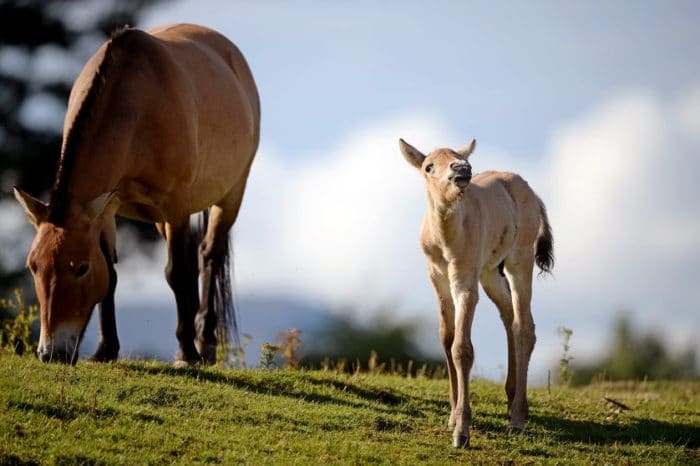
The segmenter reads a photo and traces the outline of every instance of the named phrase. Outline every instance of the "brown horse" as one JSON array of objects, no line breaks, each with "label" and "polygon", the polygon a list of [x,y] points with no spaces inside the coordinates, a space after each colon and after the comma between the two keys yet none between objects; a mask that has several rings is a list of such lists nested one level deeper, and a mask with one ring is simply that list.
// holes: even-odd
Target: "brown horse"
[{"label": "brown horse", "polygon": [[[146,32],[128,28],[116,32],[88,61],[72,87],[65,119],[60,163],[48,205],[15,188],[15,195],[37,232],[26,262],[33,275],[42,320],[38,354],[43,361],[56,360],[75,363],[77,350],[95,304],[100,304],[100,341],[93,360],[103,361],[116,359],[119,348],[114,315],[116,244],[115,215],[152,223],[167,242],[169,258],[165,276],[176,297],[178,319],[176,335],[179,342],[177,363],[215,362],[217,338],[226,342],[229,325],[235,325],[229,280],[228,233],[238,214],[249,172],[259,141],[260,104],[256,86],[246,61],[236,46],[217,32],[200,26],[183,24],[159,27]],[[207,211],[206,232],[199,243],[191,232],[190,214]],[[201,277],[202,291],[200,302],[197,279]]]},{"label": "brown horse", "polygon": [[400,139],[400,149],[407,161],[421,172],[426,186],[428,205],[421,232],[421,246],[427,258],[430,278],[438,299],[440,318],[440,335],[449,369],[451,414],[448,422],[453,429],[453,446],[458,447],[469,446],[471,411],[469,404],[469,376],[474,357],[471,335],[471,327],[478,296],[478,282],[498,308],[506,330],[508,346],[508,373],[506,383],[511,430],[522,430],[529,412],[526,393],[528,365],[535,342],[534,324],[530,307],[534,263],[544,272],[549,272],[553,265],[553,242],[544,204],[521,177],[513,173],[485,172],[472,177],[472,169],[468,159],[475,148],[475,141],[458,150],[439,149],[425,155]]}]

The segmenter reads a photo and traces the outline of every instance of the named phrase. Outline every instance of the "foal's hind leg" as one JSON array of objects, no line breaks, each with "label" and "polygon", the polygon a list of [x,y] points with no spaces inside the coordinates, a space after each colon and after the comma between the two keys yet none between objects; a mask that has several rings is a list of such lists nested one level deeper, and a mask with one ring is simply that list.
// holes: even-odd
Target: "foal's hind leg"
[{"label": "foal's hind leg", "polygon": [[[228,264],[224,262],[230,260],[227,253],[229,232],[237,217],[241,203],[246,182],[242,181],[231,190],[224,200],[211,207],[207,230],[199,249],[199,263],[202,286],[200,307],[195,320],[196,334],[195,345],[201,357],[208,363],[212,364],[216,362],[217,327],[216,290],[216,277]],[[226,282],[221,285],[230,286]]]},{"label": "foal's hind leg", "polygon": [[515,395],[516,381],[516,362],[514,337],[512,329],[513,319],[513,304],[509,285],[505,277],[501,275],[497,268],[496,269],[483,273],[480,280],[485,292],[498,308],[500,316],[505,328],[507,338],[508,358],[508,369],[505,387],[508,401],[508,410],[510,415],[513,400]]},{"label": "foal's hind leg", "polygon": [[530,357],[535,345],[535,327],[531,312],[531,302],[534,255],[531,245],[517,250],[506,262],[505,272],[511,287],[514,314],[512,329],[515,345],[516,373],[515,394],[511,408],[511,415],[510,428],[519,431],[523,430],[528,414],[527,389],[527,376]]}]

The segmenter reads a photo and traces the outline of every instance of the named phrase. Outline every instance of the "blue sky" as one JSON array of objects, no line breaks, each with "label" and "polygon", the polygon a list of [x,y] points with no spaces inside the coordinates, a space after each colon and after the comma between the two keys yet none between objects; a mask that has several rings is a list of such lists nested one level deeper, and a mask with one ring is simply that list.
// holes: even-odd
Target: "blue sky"
[{"label": "blue sky", "polygon": [[549,132],[558,124],[625,89],[643,87],[668,98],[694,83],[700,73],[697,21],[700,15],[698,2],[562,2],[558,1],[466,2],[275,2],[185,1],[162,5],[147,17],[145,26],[185,20],[205,24],[223,32],[241,47],[255,72],[262,97],[264,141],[297,156],[331,145],[349,131],[397,114],[430,113],[442,117],[452,133],[465,139],[474,134],[487,143],[529,158],[542,157]]},{"label": "blue sky", "polygon": [[[461,146],[474,136],[480,142],[472,160],[475,170],[496,169],[520,172],[547,203],[554,231],[557,260],[554,277],[535,282],[533,306],[539,341],[533,355],[533,376],[541,382],[547,369],[561,355],[556,330],[561,325],[573,328],[573,355],[580,358],[601,353],[614,314],[625,309],[639,326],[663,333],[676,347],[695,342],[700,328],[700,289],[700,189],[694,179],[700,169],[700,3],[691,1],[383,2],[251,2],[186,0],[165,3],[149,11],[140,28],[175,22],[200,23],[221,31],[242,49],[257,80],[262,102],[262,139],[234,236],[238,293],[244,297],[284,297],[331,309],[354,308],[359,318],[369,318],[378,307],[390,307],[399,319],[418,319],[425,323],[420,343],[437,352],[436,308],[417,240],[425,202],[421,180],[400,156],[396,142],[400,136],[427,152],[439,146]],[[120,326],[140,321],[142,307],[175,306],[162,274],[166,254],[161,246],[152,259],[131,255],[120,264],[118,299]],[[482,293],[473,331],[478,373],[499,378],[505,363],[505,338],[497,313]],[[122,232],[120,248],[130,250],[129,232]],[[6,238],[17,228],[6,227]],[[242,308],[243,330],[247,311]]]},{"label": "blue sky", "polygon": [[[553,222],[558,259],[555,277],[536,282],[534,304],[539,340],[533,363],[540,376],[559,353],[556,328],[562,324],[574,329],[574,349],[580,357],[601,353],[609,324],[617,313],[625,309],[640,327],[657,329],[679,346],[693,341],[700,327],[700,293],[693,284],[700,271],[700,192],[689,173],[700,173],[700,31],[698,2],[316,2],[184,2],[153,9],[145,25],[182,21],[201,22],[221,31],[242,48],[257,79],[263,104],[262,144],[236,234],[239,288],[244,293],[279,293],[339,307],[348,303],[367,312],[389,302],[398,315],[426,319],[425,345],[434,340],[434,300],[416,242],[424,203],[421,182],[399,157],[395,141],[401,136],[427,151],[439,146],[460,146],[473,136],[480,142],[473,160],[476,170],[493,168],[521,172],[546,201]],[[498,315],[483,295],[474,328],[478,369],[493,377],[506,355]]]}]

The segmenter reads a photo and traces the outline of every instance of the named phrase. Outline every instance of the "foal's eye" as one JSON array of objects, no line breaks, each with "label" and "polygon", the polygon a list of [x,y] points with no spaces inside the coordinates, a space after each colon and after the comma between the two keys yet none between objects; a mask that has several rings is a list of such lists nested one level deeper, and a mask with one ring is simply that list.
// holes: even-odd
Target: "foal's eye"
[{"label": "foal's eye", "polygon": [[89,269],[89,264],[86,262],[80,264],[76,267],[71,261],[71,268],[75,277],[80,278],[84,277],[87,273]]},{"label": "foal's eye", "polygon": [[425,171],[428,173],[432,173],[434,166],[434,164],[433,163],[429,163],[425,168]]}]

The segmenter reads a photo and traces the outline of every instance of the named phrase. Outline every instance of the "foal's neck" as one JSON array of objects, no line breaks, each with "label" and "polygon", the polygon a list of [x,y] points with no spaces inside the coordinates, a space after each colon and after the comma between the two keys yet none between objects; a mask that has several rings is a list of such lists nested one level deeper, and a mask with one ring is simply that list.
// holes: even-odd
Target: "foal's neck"
[{"label": "foal's neck", "polygon": [[427,216],[431,228],[444,245],[449,246],[452,241],[460,237],[459,233],[463,227],[465,218],[469,213],[469,207],[471,203],[466,190],[465,192],[452,202],[447,203],[429,199]]}]

